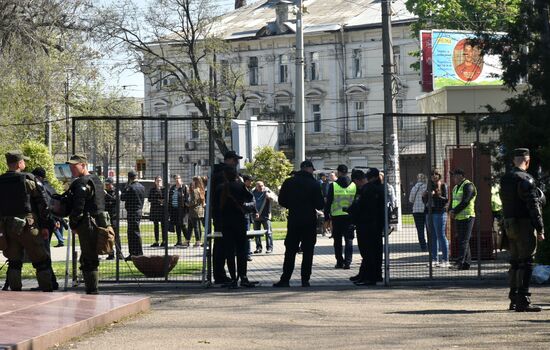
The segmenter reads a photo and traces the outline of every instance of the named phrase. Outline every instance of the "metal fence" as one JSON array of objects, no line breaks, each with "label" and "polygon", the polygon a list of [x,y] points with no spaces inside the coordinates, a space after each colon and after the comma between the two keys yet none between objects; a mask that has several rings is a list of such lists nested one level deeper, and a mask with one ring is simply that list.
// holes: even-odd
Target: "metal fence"
[{"label": "metal fence", "polygon": [[[499,150],[499,123],[505,117],[495,114],[429,115],[418,114],[397,114],[394,119],[397,125],[399,145],[399,167],[401,205],[399,222],[394,225],[394,230],[388,238],[389,258],[386,262],[386,268],[392,280],[496,278],[505,278],[507,267],[507,252],[501,249],[501,241],[502,233],[491,209],[491,191],[497,175],[493,165]],[[433,170],[437,168],[446,187],[449,206],[452,200],[452,190],[455,185],[450,177],[450,171],[457,168],[464,169],[466,179],[473,182],[477,190],[475,205],[476,219],[469,245],[472,257],[470,270],[453,270],[443,261],[452,261],[458,257],[458,236],[454,221],[448,215],[444,216],[430,210],[424,210],[423,203],[433,201],[432,191],[435,189],[430,178]],[[438,224],[443,226],[442,230],[448,243],[448,260],[443,247],[443,239],[437,239],[437,231],[434,226]],[[423,184],[419,184],[419,176],[422,182],[423,174],[425,179]]]},{"label": "metal fence", "polygon": [[[112,216],[117,239],[116,254],[110,257],[102,256],[99,269],[101,281],[164,281],[201,282],[203,278],[203,250],[204,218],[194,216],[191,209],[183,209],[183,201],[198,200],[193,194],[191,183],[195,178],[196,187],[201,187],[212,162],[209,155],[209,133],[206,127],[206,119],[194,117],[73,117],[73,152],[85,154],[89,161],[89,168],[103,180],[110,178],[114,181],[113,188],[106,187],[108,208]],[[77,278],[78,241],[73,247],[73,278]],[[131,171],[136,173],[139,185],[129,185],[128,176]],[[147,261],[132,261],[128,256],[146,256]],[[144,193],[145,199],[142,204],[138,192]]]}]

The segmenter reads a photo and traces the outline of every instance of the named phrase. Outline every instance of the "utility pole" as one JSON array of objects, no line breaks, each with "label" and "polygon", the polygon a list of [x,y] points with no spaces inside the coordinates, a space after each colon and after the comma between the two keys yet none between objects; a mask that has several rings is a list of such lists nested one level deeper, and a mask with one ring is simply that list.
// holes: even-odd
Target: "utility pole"
[{"label": "utility pole", "polygon": [[69,144],[70,140],[70,119],[69,98],[69,75],[67,72],[66,76],[65,87],[65,111],[66,141],[65,139],[66,147],[66,161],[68,161],[70,156]]},{"label": "utility pole", "polygon": [[[400,191],[398,143],[397,130],[394,113],[396,109],[394,97],[393,84],[393,79],[394,69],[391,24],[391,4],[390,0],[381,0],[382,24],[383,62],[384,102],[383,129],[384,164],[385,176],[385,202],[388,203],[388,186],[391,185],[394,189],[398,208],[400,208]],[[389,284],[389,258],[388,231],[389,223],[385,224],[385,254],[386,258],[385,273],[386,284]],[[389,220],[386,215],[386,221]]]},{"label": "utility pole", "polygon": [[296,22],[296,57],[295,61],[296,69],[296,81],[295,104],[296,108],[295,139],[295,168],[298,169],[301,162],[305,160],[305,133],[304,88],[304,55],[303,32],[302,9],[303,11],[302,0],[296,0],[297,7]]},{"label": "utility pole", "polygon": [[47,145],[49,153],[51,154],[52,152],[52,145],[51,118],[51,108],[49,104],[48,103],[45,107],[45,117],[46,121],[45,130],[45,144]]}]

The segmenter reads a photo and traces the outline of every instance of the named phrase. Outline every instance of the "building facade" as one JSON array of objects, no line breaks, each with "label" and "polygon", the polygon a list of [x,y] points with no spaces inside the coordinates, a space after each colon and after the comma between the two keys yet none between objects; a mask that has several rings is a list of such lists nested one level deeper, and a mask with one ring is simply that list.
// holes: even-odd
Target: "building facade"
[{"label": "building facade", "polygon": [[[356,0],[352,2],[343,0],[310,0],[305,3],[307,10],[304,19],[306,157],[312,160],[317,169],[334,168],[341,163],[356,166],[383,166],[382,125],[383,99],[381,6],[378,0]],[[279,146],[292,160],[294,143],[295,75],[295,21],[292,2],[283,0],[269,0],[245,6],[224,15],[216,26],[231,47],[231,52],[217,56],[222,64],[226,63],[242,72],[248,96],[246,107],[239,119],[256,118],[275,121],[279,124]],[[395,67],[394,86],[397,112],[418,113],[416,97],[421,94],[420,75],[410,66],[419,60],[410,53],[419,50],[419,42],[411,36],[410,25],[415,19],[402,5],[394,4],[392,30]],[[162,89],[163,80],[153,85],[146,77],[145,88],[145,112],[152,116],[175,115],[198,116],[198,110],[184,98],[173,96]],[[186,139],[181,139],[181,153],[188,155],[189,164],[204,164],[192,152],[203,153],[207,143],[204,126],[201,122],[197,130],[189,125]],[[182,137],[175,130],[173,135],[162,135],[159,127],[146,128],[145,149],[156,142],[162,142],[161,137]],[[423,133],[423,129],[415,127],[409,140],[405,139],[399,147],[406,147],[407,143],[414,142],[417,133]],[[415,123],[397,124],[398,129]],[[194,141],[192,149],[185,146]]]}]

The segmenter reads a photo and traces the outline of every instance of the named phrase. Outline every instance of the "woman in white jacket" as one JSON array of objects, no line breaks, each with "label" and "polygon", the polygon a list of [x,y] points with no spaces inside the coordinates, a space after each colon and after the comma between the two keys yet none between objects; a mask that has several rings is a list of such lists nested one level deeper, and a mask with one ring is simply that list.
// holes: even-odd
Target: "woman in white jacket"
[{"label": "woman in white jacket", "polygon": [[425,211],[425,204],[423,203],[422,196],[427,189],[426,176],[420,172],[417,176],[417,182],[411,190],[409,197],[409,201],[413,206],[413,216],[415,224],[417,231],[419,244],[422,251],[427,251],[427,246],[425,234],[425,222],[426,218]]}]

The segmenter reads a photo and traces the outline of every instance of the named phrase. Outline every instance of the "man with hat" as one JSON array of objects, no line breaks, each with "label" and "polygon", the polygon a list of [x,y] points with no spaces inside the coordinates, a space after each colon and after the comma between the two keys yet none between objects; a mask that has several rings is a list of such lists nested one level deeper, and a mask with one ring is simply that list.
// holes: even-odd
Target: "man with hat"
[{"label": "man with hat", "polygon": [[502,212],[510,253],[510,262],[509,279],[510,289],[509,293],[510,305],[509,309],[518,312],[538,312],[542,310],[539,306],[531,305],[529,287],[533,269],[533,264],[538,241],[544,240],[544,226],[542,214],[542,207],[545,203],[545,198],[537,188],[533,176],[526,172],[530,164],[530,153],[528,148],[519,148],[514,150],[513,167],[501,178],[500,187],[500,195],[502,202]]},{"label": "man with hat", "polygon": [[287,233],[285,240],[285,254],[283,266],[283,272],[279,281],[273,284],[274,287],[289,287],[289,283],[295,266],[295,258],[301,245],[302,253],[301,277],[302,287],[309,287],[316,236],[317,211],[323,208],[324,202],[320,187],[318,183],[313,176],[314,168],[311,161],[305,160],[300,165],[300,171],[296,172],[293,176],[285,180],[281,188],[278,199],[279,204],[289,210]]},{"label": "man with hat", "polygon": [[[356,186],[347,175],[348,173],[348,167],[343,164],[337,166],[337,173],[338,179],[334,182],[330,184],[327,197],[324,211],[325,221],[330,221],[332,225],[332,237],[334,241],[333,245],[336,262],[335,268],[340,269],[349,269],[352,261],[353,249],[354,229],[349,216],[343,209],[350,206],[356,193]],[[342,237],[345,241],[344,258],[342,255]]]},{"label": "man with hat", "polygon": [[349,278],[355,285],[362,286],[374,285],[382,280],[383,235],[385,222],[386,209],[384,197],[384,187],[381,181],[379,172],[377,168],[368,168],[366,174],[359,170],[354,170],[351,177],[358,187],[358,193],[351,207],[348,209],[355,225],[356,225],[358,246],[362,257],[362,261],[358,274]]},{"label": "man with hat", "polygon": [[[223,239],[219,238],[214,238],[213,252],[212,257],[213,273],[214,283],[221,284],[229,283],[232,281],[227,275],[225,268],[226,257]],[[236,169],[239,162],[243,157],[239,155],[234,151],[230,150],[225,153],[223,163],[215,164],[213,170],[211,182],[211,186],[212,194],[219,185],[224,184],[224,168],[231,167]],[[214,231],[220,231],[220,227],[221,219],[215,214],[219,212],[220,203],[211,196],[212,205],[211,209]]]},{"label": "man with hat", "polygon": [[458,256],[454,264],[449,268],[457,270],[467,270],[470,268],[471,260],[470,241],[475,220],[475,203],[477,195],[477,191],[475,186],[472,182],[465,178],[465,172],[461,169],[457,168],[451,172],[452,178],[455,185],[452,192],[452,199],[451,208],[449,212],[451,219],[454,219],[455,227],[457,233],[458,245]]},{"label": "man with hat", "polygon": [[[116,189],[114,180],[111,176],[104,180],[105,202],[105,209],[109,214],[111,220],[111,224],[114,229],[116,234],[115,239],[116,243],[115,248],[117,251],[120,258],[124,258],[120,251],[121,247],[120,237],[118,228],[119,222],[119,217],[117,209],[117,190],[119,199],[120,197],[120,191]],[[105,260],[114,260],[115,256],[113,251]]]},{"label": "man with hat", "polygon": [[47,202],[43,187],[32,174],[24,173],[26,157],[19,151],[12,151],[5,154],[7,164],[9,170],[4,174],[0,176],[0,217],[0,248],[8,261],[7,284],[12,291],[22,291],[21,272],[25,250],[35,269],[40,290],[50,293],[53,289],[51,273],[51,260],[42,240],[49,238],[49,228],[51,224]]},{"label": "man with hat", "polygon": [[88,172],[87,165],[87,159],[84,155],[78,154],[73,154],[67,163],[70,167],[71,172],[74,179],[67,192],[68,201],[70,204],[69,225],[74,232],[78,235],[81,249],[80,262],[80,268],[84,278],[86,294],[98,294],[98,272],[99,260],[96,248],[97,244],[97,237],[93,226],[94,224],[105,226],[110,225],[110,222],[100,222],[99,218],[105,215],[105,194],[102,183],[97,176]]},{"label": "man with hat", "polygon": [[127,214],[127,231],[129,255],[126,260],[130,261],[132,256],[139,256],[143,255],[142,244],[140,232],[140,223],[142,215],[142,211],[145,199],[145,187],[137,180],[137,174],[133,171],[128,171],[128,182],[121,194],[121,200],[125,202],[125,207]]}]

